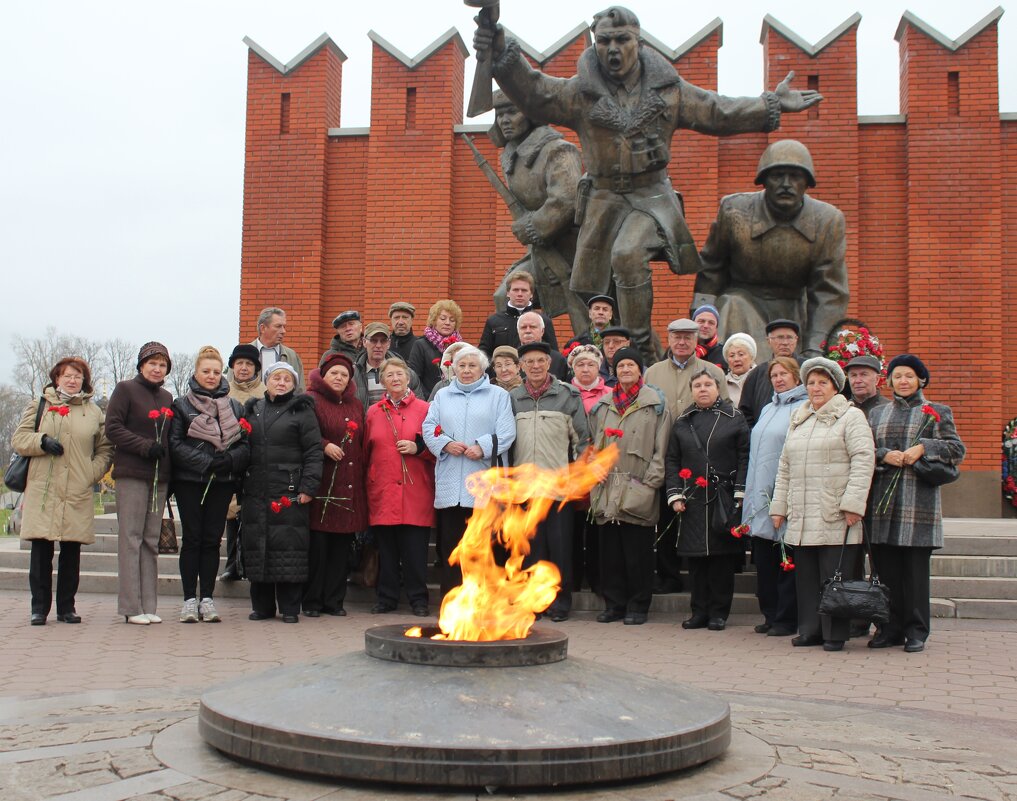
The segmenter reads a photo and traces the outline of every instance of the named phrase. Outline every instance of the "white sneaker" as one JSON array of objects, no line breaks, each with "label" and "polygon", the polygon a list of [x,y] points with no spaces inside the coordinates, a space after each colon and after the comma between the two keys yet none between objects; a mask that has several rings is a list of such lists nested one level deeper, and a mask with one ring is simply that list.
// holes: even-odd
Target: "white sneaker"
[{"label": "white sneaker", "polygon": [[158,624],[162,622],[162,618],[154,614],[146,614],[145,616],[147,617],[150,624]]},{"label": "white sneaker", "polygon": [[217,611],[211,598],[203,598],[198,608],[199,615],[204,622],[213,623],[219,623],[221,619]]},{"label": "white sneaker", "polygon": [[197,599],[192,598],[185,600],[182,608],[179,619],[181,623],[197,623],[199,620],[199,616]]},{"label": "white sneaker", "polygon": [[150,622],[147,615],[143,614],[132,616],[125,616],[125,619],[128,624],[145,625],[149,625]]}]

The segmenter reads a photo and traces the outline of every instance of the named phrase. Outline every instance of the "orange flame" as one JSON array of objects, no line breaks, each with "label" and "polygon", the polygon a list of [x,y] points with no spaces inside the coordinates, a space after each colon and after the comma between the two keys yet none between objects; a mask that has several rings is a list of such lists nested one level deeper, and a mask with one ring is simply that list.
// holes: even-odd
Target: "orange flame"
[{"label": "orange flame", "polygon": [[[604,479],[618,457],[618,447],[613,443],[599,451],[588,450],[578,461],[558,470],[543,470],[530,463],[509,468],[492,468],[469,477],[467,486],[478,502],[461,541],[449,558],[449,564],[461,564],[464,583],[450,591],[442,602],[437,639],[484,641],[525,638],[534,622],[536,613],[543,611],[553,602],[560,588],[561,574],[553,563],[542,561],[524,569],[521,565],[530,551],[530,541],[553,504],[581,498]],[[503,568],[495,562],[492,542],[494,536],[510,554]]]}]

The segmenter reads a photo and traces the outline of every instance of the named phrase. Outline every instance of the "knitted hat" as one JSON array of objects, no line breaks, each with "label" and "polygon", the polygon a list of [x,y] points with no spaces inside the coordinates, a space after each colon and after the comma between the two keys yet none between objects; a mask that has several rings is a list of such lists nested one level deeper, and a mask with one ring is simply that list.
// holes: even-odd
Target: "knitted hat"
[{"label": "knitted hat", "polygon": [[139,372],[144,362],[155,357],[161,357],[165,359],[167,363],[167,371],[172,370],[172,364],[168,350],[162,343],[153,341],[145,344],[140,348],[137,361],[137,368]]},{"label": "knitted hat", "polygon": [[725,341],[722,351],[724,357],[727,357],[729,349],[737,345],[743,346],[748,352],[752,360],[755,360],[757,353],[757,346],[755,341],[748,333],[734,333]]},{"label": "knitted hat", "polygon": [[888,366],[887,371],[887,375],[891,377],[894,369],[898,366],[907,366],[914,370],[921,383],[922,388],[927,386],[931,377],[929,371],[926,366],[916,355],[910,354],[902,354],[895,357]]},{"label": "knitted hat", "polygon": [[195,371],[201,361],[207,359],[218,361],[221,366],[224,363],[220,353],[214,346],[207,345],[200,348],[195,358],[194,365]]},{"label": "knitted hat", "polygon": [[716,307],[710,304],[703,304],[694,310],[692,317],[694,321],[702,312],[708,312],[714,316],[715,321],[719,322],[719,312]]},{"label": "knitted hat", "polygon": [[[325,375],[331,367],[338,365],[345,366],[351,378],[354,374],[354,368],[353,363],[347,355],[333,351],[328,351],[323,356],[319,364],[319,371],[321,376]],[[266,368],[266,379],[269,371]]]},{"label": "knitted hat", "polygon": [[637,349],[629,347],[623,347],[617,351],[614,357],[613,366],[616,371],[619,363],[623,360],[630,360],[636,363],[639,369],[641,375],[645,368],[642,354]]},{"label": "knitted hat", "polygon": [[810,373],[817,370],[826,373],[833,382],[838,392],[843,391],[845,384],[845,376],[841,367],[835,362],[829,359],[822,357],[814,357],[805,361],[801,366],[801,375],[802,383],[806,383]]},{"label": "knitted hat", "polygon": [[593,345],[578,344],[569,353],[567,360],[569,368],[573,369],[575,362],[581,359],[590,359],[596,362],[599,367],[603,360],[603,355],[599,349]]},{"label": "knitted hat", "polygon": [[281,370],[289,373],[293,376],[295,384],[299,381],[299,377],[295,368],[287,362],[277,361],[265,367],[263,377],[266,382],[271,374]]},{"label": "knitted hat", "polygon": [[519,361],[519,354],[515,347],[507,345],[502,345],[495,348],[492,354],[492,361],[500,357],[504,357],[512,359],[517,365]]},{"label": "knitted hat", "polygon": [[228,361],[228,367],[232,369],[236,360],[243,359],[250,361],[255,365],[255,374],[261,371],[260,354],[259,349],[253,345],[247,344],[240,344],[233,349]]}]

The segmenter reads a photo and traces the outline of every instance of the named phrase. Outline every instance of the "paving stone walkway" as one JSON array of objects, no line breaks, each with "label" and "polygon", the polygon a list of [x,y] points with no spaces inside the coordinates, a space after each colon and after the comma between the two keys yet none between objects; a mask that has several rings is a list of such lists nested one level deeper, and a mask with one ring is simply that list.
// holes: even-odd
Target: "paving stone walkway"
[{"label": "paving stone walkway", "polygon": [[[992,799],[1017,799],[1017,621],[937,620],[926,652],[909,656],[899,649],[874,651],[853,640],[841,654],[791,647],[788,639],[753,634],[754,618],[733,618],[726,632],[683,631],[672,616],[653,616],[645,627],[597,624],[589,612],[556,626],[569,634],[571,655],[718,692],[732,705],[733,741],[726,757],[689,773],[631,785],[525,794],[495,793],[502,797],[636,801],[762,799],[766,801]],[[219,604],[224,623],[185,625],[175,622],[178,606],[162,598],[165,624],[146,627],[127,626],[114,615],[115,599],[105,595],[80,595],[78,607],[85,624],[28,627],[28,593],[0,592],[0,671],[0,800],[15,801],[213,800],[218,801],[475,798],[476,794],[328,784],[268,773],[232,763],[204,745],[197,733],[197,703],[203,689],[232,677],[363,648],[363,631],[371,625],[416,620],[407,615],[372,616],[363,608],[351,608],[349,618],[302,619],[300,625],[247,621],[247,604],[228,598]]]}]

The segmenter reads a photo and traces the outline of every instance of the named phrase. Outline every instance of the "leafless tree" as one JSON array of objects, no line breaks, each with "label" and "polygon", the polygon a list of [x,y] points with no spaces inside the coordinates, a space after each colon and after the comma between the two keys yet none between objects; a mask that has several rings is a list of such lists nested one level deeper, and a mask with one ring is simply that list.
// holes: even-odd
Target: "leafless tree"
[{"label": "leafless tree", "polygon": [[4,384],[0,386],[0,468],[5,468],[9,462],[12,451],[11,440],[31,397],[14,386]]},{"label": "leafless tree", "polygon": [[103,347],[103,343],[80,336],[67,335],[58,333],[55,327],[49,326],[42,337],[29,338],[18,336],[14,336],[14,353],[17,359],[14,369],[14,376],[17,388],[31,395],[38,395],[49,381],[48,374],[53,365],[62,358],[69,356],[81,357],[94,370],[99,362]]},{"label": "leafless tree", "polygon": [[176,397],[182,396],[188,392],[188,382],[194,371],[194,362],[196,354],[181,352],[172,353],[172,369],[166,381],[166,388]]},{"label": "leafless tree", "polygon": [[102,371],[101,378],[105,385],[96,384],[97,395],[107,396],[119,382],[133,377],[136,371],[136,362],[138,347],[132,343],[119,337],[103,341],[102,346],[102,356],[101,361]]}]

